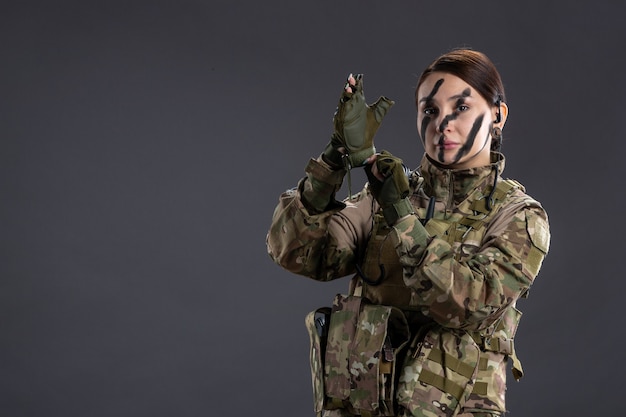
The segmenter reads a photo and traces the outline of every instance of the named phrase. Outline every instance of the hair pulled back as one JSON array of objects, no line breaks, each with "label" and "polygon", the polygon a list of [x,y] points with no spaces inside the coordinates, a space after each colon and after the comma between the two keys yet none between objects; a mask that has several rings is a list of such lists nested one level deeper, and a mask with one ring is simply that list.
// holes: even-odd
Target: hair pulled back
[{"label": "hair pulled back", "polygon": [[434,72],[442,72],[451,74],[460,78],[472,87],[490,104],[497,105],[501,102],[506,102],[505,94],[503,84],[500,75],[492,61],[483,53],[469,49],[455,49],[440,56],[427,67],[422,73],[419,79],[416,89],[416,93],[420,86],[427,76]]}]

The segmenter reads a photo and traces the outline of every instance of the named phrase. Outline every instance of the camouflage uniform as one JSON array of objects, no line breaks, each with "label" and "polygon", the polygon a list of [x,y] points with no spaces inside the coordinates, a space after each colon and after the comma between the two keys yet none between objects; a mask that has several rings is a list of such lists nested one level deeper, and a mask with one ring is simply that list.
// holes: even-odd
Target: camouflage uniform
[{"label": "camouflage uniform", "polygon": [[[305,170],[307,175],[296,188],[282,193],[267,238],[268,253],[273,260],[287,270],[320,281],[328,281],[351,274],[350,294],[361,294],[375,304],[397,307],[405,313],[413,339],[406,349],[398,378],[399,415],[432,416],[472,415],[498,416],[505,411],[505,375],[507,359],[513,359],[513,373],[517,379],[523,374],[512,344],[520,314],[515,307],[516,301],[525,295],[538,273],[549,246],[550,237],[547,215],[540,203],[528,196],[521,184],[499,177],[504,168],[504,156],[492,152],[492,165],[462,170],[439,169],[424,155],[420,169],[410,174],[410,200],[417,214],[400,220],[392,227],[387,226],[379,212],[379,207],[366,185],[360,193],[342,202],[335,201],[335,193],[340,187],[345,171],[332,169],[319,158],[310,160]],[[432,387],[457,386],[449,381],[424,381],[425,376],[438,373],[450,374],[450,363],[469,359],[476,361],[476,369],[468,371],[469,384],[460,388],[458,409],[448,410],[444,400],[450,394]],[[430,196],[435,198],[434,215],[423,227],[420,218],[425,218]],[[345,410],[324,411],[327,416],[353,415]],[[430,364],[423,361],[429,353],[440,359]],[[431,390],[419,398],[413,398],[415,390]],[[495,179],[508,187],[493,187]]]}]

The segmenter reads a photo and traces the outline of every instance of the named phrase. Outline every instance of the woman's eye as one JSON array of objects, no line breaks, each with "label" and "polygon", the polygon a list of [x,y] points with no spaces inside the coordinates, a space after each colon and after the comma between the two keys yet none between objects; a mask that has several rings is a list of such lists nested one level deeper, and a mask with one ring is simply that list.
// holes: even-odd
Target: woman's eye
[{"label": "woman's eye", "polygon": [[468,110],[470,108],[466,105],[459,105],[457,108],[458,111],[463,112]]},{"label": "woman's eye", "polygon": [[423,112],[427,115],[432,115],[436,114],[436,109],[428,107],[429,108],[424,108]]}]

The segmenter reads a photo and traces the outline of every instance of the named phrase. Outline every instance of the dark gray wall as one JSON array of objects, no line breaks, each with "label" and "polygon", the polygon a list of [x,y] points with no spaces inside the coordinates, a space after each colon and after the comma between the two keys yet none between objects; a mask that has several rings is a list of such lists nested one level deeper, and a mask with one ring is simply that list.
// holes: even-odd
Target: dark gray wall
[{"label": "dark gray wall", "polygon": [[[502,71],[511,112],[505,130],[506,176],[518,179],[549,211],[553,233],[552,248],[529,299],[519,303],[524,313],[517,344],[527,375],[520,383],[509,382],[508,401],[511,416],[617,415],[622,400],[624,326],[618,312],[626,285],[619,265],[624,247],[622,168],[624,145],[624,10],[613,1],[471,1],[243,1],[199,1],[5,2],[0,13],[0,246],[0,415],[30,417],[312,415],[305,314],[346,289],[346,280],[323,284],[292,275],[276,267],[266,255],[264,238],[279,193],[296,184],[309,157],[318,155],[330,136],[331,117],[346,74],[363,71],[368,100],[384,94],[396,101],[377,137],[378,147],[388,149],[415,167],[423,153],[414,127],[413,87],[422,68],[442,52],[461,45],[485,51]],[[353,179],[358,188],[365,178],[357,172]]]}]

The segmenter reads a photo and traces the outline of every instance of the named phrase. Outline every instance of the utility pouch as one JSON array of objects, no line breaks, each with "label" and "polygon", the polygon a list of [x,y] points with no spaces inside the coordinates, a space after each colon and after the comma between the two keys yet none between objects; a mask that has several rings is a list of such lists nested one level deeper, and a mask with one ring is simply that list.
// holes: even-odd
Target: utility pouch
[{"label": "utility pouch", "polygon": [[[311,347],[311,367],[317,377],[313,377],[314,383],[315,411],[320,412],[319,405],[324,409],[344,408],[353,415],[390,416],[394,415],[395,403],[396,357],[409,340],[408,324],[402,311],[395,307],[369,304],[363,297],[339,295],[335,297],[330,315],[326,345],[325,349]],[[323,351],[323,396],[319,387],[319,358],[314,356],[313,351],[319,352]],[[313,328],[309,325],[309,334]]]},{"label": "utility pouch", "polygon": [[412,415],[447,416],[455,415],[467,400],[472,391],[478,370],[480,355],[480,349],[469,334],[461,331],[457,332],[444,331],[438,326],[429,330],[422,340],[416,340],[413,345],[415,349],[408,352],[400,374],[398,388],[398,401],[399,405],[409,410]]}]

